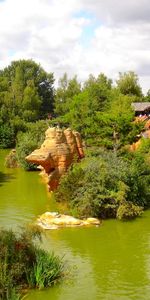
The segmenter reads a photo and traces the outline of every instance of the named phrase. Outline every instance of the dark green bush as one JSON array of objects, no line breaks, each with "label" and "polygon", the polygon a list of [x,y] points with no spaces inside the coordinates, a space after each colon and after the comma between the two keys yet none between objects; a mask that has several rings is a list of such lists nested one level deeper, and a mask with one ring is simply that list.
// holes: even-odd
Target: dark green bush
[{"label": "dark green bush", "polygon": [[144,160],[144,158],[139,155],[134,155],[123,158],[119,157],[113,152],[107,152],[102,150],[100,154],[94,157],[92,156],[85,159],[79,164],[73,165],[66,175],[61,178],[59,186],[55,193],[57,201],[66,201],[71,212],[77,216],[82,217],[88,217],[90,216],[103,218],[112,217],[116,217],[118,209],[125,201],[133,203],[135,205],[146,207],[150,206],[150,168]]},{"label": "dark green bush", "polygon": [[15,143],[15,136],[13,128],[9,124],[5,123],[7,124],[1,124],[0,127],[0,148],[10,148],[14,147]]},{"label": "dark green bush", "polygon": [[45,121],[38,121],[35,123],[28,123],[27,126],[28,130],[24,133],[23,132],[19,132],[17,136],[17,143],[16,148],[18,161],[20,166],[24,168],[26,170],[33,170],[37,169],[37,166],[33,164],[29,163],[25,160],[25,157],[31,153],[31,152],[37,148],[39,148],[43,141],[45,136],[44,134],[48,126],[47,122]]},{"label": "dark green bush", "polygon": [[36,165],[29,163],[25,160],[25,157],[31,153],[31,152],[37,148],[37,141],[35,139],[33,134],[29,132],[25,132],[27,133],[20,133],[18,134],[16,150],[17,152],[17,158],[20,166],[24,168],[26,170],[34,170],[38,167]]}]

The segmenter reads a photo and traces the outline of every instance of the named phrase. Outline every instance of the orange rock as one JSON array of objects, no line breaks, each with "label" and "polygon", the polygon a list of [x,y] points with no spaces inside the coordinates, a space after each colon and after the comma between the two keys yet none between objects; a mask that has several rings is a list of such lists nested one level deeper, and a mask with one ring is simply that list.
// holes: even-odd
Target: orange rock
[{"label": "orange rock", "polygon": [[80,135],[78,132],[74,132],[69,128],[63,131],[62,129],[53,127],[54,128],[48,128],[45,133],[45,142],[41,145],[40,149],[37,149],[30,154],[26,158],[27,161],[42,166],[45,171],[49,188],[51,190],[56,189],[58,185],[60,177],[65,173],[68,168],[72,163],[75,157],[79,159],[83,158],[84,154]]},{"label": "orange rock", "polygon": [[82,148],[81,134],[80,136],[79,132],[75,131],[73,131],[74,136],[75,136],[77,147],[79,158],[83,158],[84,157],[83,146]]},{"label": "orange rock", "polygon": [[130,151],[136,151],[140,145],[141,144],[141,140],[140,138],[137,142],[133,143],[130,147]]},{"label": "orange rock", "polygon": [[150,129],[150,118],[145,124],[145,129]]}]

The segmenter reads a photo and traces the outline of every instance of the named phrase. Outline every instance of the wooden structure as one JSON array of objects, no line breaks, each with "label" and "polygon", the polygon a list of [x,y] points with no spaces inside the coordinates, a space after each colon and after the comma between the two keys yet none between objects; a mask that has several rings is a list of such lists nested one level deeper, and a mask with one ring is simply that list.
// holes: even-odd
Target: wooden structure
[{"label": "wooden structure", "polygon": [[140,117],[145,116],[150,117],[150,102],[135,102],[131,104],[132,107],[135,112],[135,116],[139,116]]}]

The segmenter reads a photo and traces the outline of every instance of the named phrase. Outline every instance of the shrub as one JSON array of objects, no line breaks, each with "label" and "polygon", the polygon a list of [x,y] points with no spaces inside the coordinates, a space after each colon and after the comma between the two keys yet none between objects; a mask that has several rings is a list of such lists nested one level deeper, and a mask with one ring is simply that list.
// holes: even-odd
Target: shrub
[{"label": "shrub", "polygon": [[48,126],[46,122],[44,121],[39,121],[35,123],[28,123],[28,128],[27,132],[23,133],[24,132],[19,132],[17,136],[17,143],[16,148],[17,154],[17,158],[20,165],[22,167],[26,170],[33,170],[37,169],[37,166],[31,163],[28,163],[25,159],[26,156],[28,155],[37,148],[39,148],[42,143],[44,139],[44,134],[47,127]]},{"label": "shrub", "polygon": [[10,168],[14,168],[18,167],[18,163],[16,154],[16,150],[14,149],[12,150],[11,150],[9,154],[7,156],[5,160],[5,163],[6,167]]},{"label": "shrub", "polygon": [[[102,151],[94,157],[92,156],[85,159],[79,164],[74,165],[61,179],[57,190],[55,193],[57,201],[66,201],[71,212],[77,216],[82,217],[87,217],[92,216],[101,218],[116,217],[119,212],[119,219],[126,214],[120,213],[124,207],[124,203],[128,202],[133,204],[132,210],[136,208],[136,213],[138,214],[138,206],[147,207],[150,205],[150,168],[141,155],[134,155],[122,158],[117,156],[115,152],[111,152]],[[121,210],[117,211],[121,205]],[[130,215],[134,217],[134,212]]]},{"label": "shrub", "polygon": [[0,127],[0,148],[10,148],[14,147],[15,143],[15,136],[13,128],[9,124],[5,123],[7,124],[1,124]]},{"label": "shrub", "polygon": [[[0,230],[0,290],[0,297],[4,300],[15,300],[20,299],[18,293],[24,288],[31,287],[42,288],[50,286],[56,282],[61,278],[63,270],[63,266],[62,262],[59,257],[55,256],[54,253],[49,253],[37,247],[33,241],[33,233],[27,231],[23,231],[18,235],[11,231],[4,230]],[[39,234],[39,232],[36,233]]]},{"label": "shrub", "polygon": [[20,133],[18,134],[16,150],[17,152],[17,158],[20,166],[24,168],[26,170],[33,170],[37,169],[37,166],[31,163],[28,163],[25,159],[26,156],[30,154],[33,150],[35,150],[37,146],[37,142],[34,138],[34,137],[31,133],[27,132],[25,133]]},{"label": "shrub", "polygon": [[133,204],[132,202],[128,201],[129,202],[125,201],[119,206],[119,207],[117,211],[117,218],[121,220],[121,219],[124,220],[136,218],[137,216],[141,216],[142,212],[143,212],[143,208]]},{"label": "shrub", "polygon": [[142,154],[146,154],[150,152],[150,139],[143,138],[140,140],[141,142],[137,151]]}]

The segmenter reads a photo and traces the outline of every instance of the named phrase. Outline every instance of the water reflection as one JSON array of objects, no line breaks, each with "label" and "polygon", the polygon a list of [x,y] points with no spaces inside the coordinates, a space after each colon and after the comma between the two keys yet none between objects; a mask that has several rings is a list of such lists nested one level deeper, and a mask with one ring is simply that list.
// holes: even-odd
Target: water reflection
[{"label": "water reflection", "polygon": [[6,182],[8,182],[12,180],[13,179],[15,179],[14,175],[8,173],[4,173],[0,171],[0,185],[1,187],[3,183],[4,184]]}]

